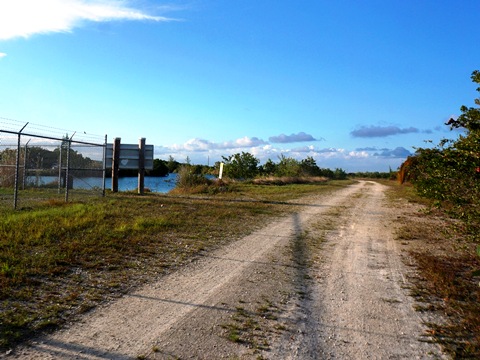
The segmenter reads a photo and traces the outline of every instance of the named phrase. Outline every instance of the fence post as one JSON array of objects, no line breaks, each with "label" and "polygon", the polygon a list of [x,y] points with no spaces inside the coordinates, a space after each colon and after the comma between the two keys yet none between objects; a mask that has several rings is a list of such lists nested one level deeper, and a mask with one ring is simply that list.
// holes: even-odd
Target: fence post
[{"label": "fence post", "polygon": [[20,153],[21,133],[28,124],[28,122],[27,122],[18,133],[17,147],[16,158],[15,174],[14,181],[14,209],[17,209],[18,191],[19,183],[18,185],[19,177]]},{"label": "fence post", "polygon": [[29,139],[25,145],[24,152],[24,164],[23,169],[24,167],[23,175],[23,179],[22,190],[25,190],[26,186],[27,168],[27,159],[28,143],[29,143],[31,139]]},{"label": "fence post", "polygon": [[103,148],[103,164],[102,169],[103,167],[102,174],[102,197],[105,197],[106,179],[106,162],[107,144],[107,135],[105,135],[105,140]]},{"label": "fence post", "polygon": [[20,149],[21,135],[19,132],[18,137],[17,147],[16,158],[16,162],[14,180],[14,209],[17,209],[18,191],[18,185],[19,171],[20,153]]},{"label": "fence post", "polygon": [[63,140],[59,147],[59,151],[58,170],[58,194],[60,194],[62,185],[62,158],[63,144]]},{"label": "fence post", "polygon": [[138,176],[138,193],[142,195],[144,194],[144,188],[145,166],[145,143],[146,139],[144,138],[140,138],[139,143],[139,155]]},{"label": "fence post", "polygon": [[118,192],[118,178],[119,172],[120,152],[120,148],[121,138],[116,138],[114,139],[113,148],[112,169],[112,192]]},{"label": "fence post", "polygon": [[69,179],[70,173],[69,175],[70,156],[70,154],[71,140],[68,140],[67,147],[66,161],[65,178],[65,202],[68,202],[69,192],[69,183],[70,183]]}]

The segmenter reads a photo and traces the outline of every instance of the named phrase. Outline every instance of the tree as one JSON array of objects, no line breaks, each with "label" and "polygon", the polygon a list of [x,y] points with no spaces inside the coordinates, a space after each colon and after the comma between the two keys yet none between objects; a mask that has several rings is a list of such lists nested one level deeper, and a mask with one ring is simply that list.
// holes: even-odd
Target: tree
[{"label": "tree", "polygon": [[149,175],[154,176],[167,176],[169,172],[169,169],[165,160],[155,159],[153,161],[153,170],[149,171]]},{"label": "tree", "polygon": [[167,166],[170,173],[171,173],[175,172],[179,165],[179,163],[170,155],[167,162]]},{"label": "tree", "polygon": [[[0,187],[13,187],[14,183],[15,175],[15,168],[8,166],[0,166]],[[16,160],[17,150],[7,148],[0,152],[0,164],[5,165],[10,165],[15,166]]]},{"label": "tree", "polygon": [[333,178],[337,180],[345,180],[347,178],[347,174],[343,169],[337,168],[336,168],[334,172],[334,176]]},{"label": "tree", "polygon": [[[440,142],[438,146],[432,149],[419,148],[416,152],[417,161],[411,170],[414,175],[413,183],[419,193],[424,196],[435,200],[437,205],[443,208],[451,215],[463,220],[470,229],[479,236],[477,229],[480,225],[480,108],[468,108],[463,105],[460,109],[462,113],[456,120],[452,119],[446,124],[453,128],[465,128],[465,134],[461,135],[455,140],[445,139]],[[472,81],[480,84],[480,74],[477,70],[472,73]],[[480,106],[480,99],[476,98],[475,103]],[[476,90],[480,91],[480,87]]]},{"label": "tree", "polygon": [[260,166],[259,171],[261,174],[266,175],[270,175],[270,176],[275,174],[277,169],[277,165],[270,159],[268,159],[265,163],[264,165]]},{"label": "tree", "polygon": [[[460,109],[462,113],[456,120],[452,118],[446,123],[453,128],[464,128],[471,132],[475,132],[480,130],[480,108],[476,108],[468,107],[464,105]],[[471,76],[472,81],[480,85],[480,71],[474,70]],[[480,98],[474,99],[475,104],[480,105]],[[480,86],[476,90],[480,93]]]},{"label": "tree", "polygon": [[300,164],[301,172],[306,176],[319,176],[321,171],[319,167],[318,167],[314,158],[312,157],[306,157],[308,158],[302,160]]},{"label": "tree", "polygon": [[299,176],[301,172],[301,166],[299,161],[295,159],[290,157],[286,157],[286,156],[282,154],[279,158],[279,163],[277,167],[276,175],[282,177],[289,177]]},{"label": "tree", "polygon": [[59,157],[58,156],[58,147],[54,151],[50,151],[41,147],[36,146],[32,146],[27,149],[28,156],[27,154],[27,165],[26,163],[27,168],[31,168],[38,169],[42,168],[47,169],[51,169],[58,166]]},{"label": "tree", "polygon": [[221,156],[225,162],[224,171],[225,175],[231,178],[236,179],[251,179],[255,177],[258,173],[258,167],[259,160],[251,154],[247,152],[241,152],[227,157]]}]

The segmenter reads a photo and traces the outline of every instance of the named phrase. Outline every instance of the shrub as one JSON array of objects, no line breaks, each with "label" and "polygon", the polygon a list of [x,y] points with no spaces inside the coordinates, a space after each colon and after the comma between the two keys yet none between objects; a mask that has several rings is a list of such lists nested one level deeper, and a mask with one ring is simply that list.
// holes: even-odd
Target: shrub
[{"label": "shrub", "polygon": [[182,165],[178,170],[177,180],[176,187],[182,189],[187,189],[199,186],[203,186],[207,185],[208,186],[211,182],[211,180],[207,179],[204,175],[197,173],[195,167],[190,165]]},{"label": "shrub", "polygon": [[224,172],[227,177],[234,179],[251,179],[255,177],[258,173],[258,167],[259,160],[251,154],[247,152],[243,152],[232,155],[228,157],[223,157],[224,162],[225,160]]},{"label": "shrub", "polygon": [[279,159],[280,159],[279,163],[276,170],[276,176],[283,177],[296,177],[301,175],[301,163],[295,159],[290,157],[287,157],[282,154]]},{"label": "shrub", "polygon": [[[462,105],[461,110],[463,114],[456,119],[451,119],[447,124],[454,128],[464,128],[466,132],[455,140],[443,139],[437,147],[430,149],[419,148],[416,153],[416,160],[412,166],[412,182],[420,195],[434,200],[436,205],[445,210],[449,215],[462,220],[475,237],[479,238],[478,229],[480,225],[480,108],[468,108]],[[480,83],[480,73],[476,71],[471,75],[474,82]],[[475,103],[480,106],[480,99],[476,99]]]},{"label": "shrub", "polygon": [[234,182],[223,179],[208,179],[205,175],[198,171],[198,167],[190,165],[183,165],[178,169],[177,183],[176,187],[169,192],[173,194],[200,194],[198,193],[214,194],[233,191],[235,190]]}]

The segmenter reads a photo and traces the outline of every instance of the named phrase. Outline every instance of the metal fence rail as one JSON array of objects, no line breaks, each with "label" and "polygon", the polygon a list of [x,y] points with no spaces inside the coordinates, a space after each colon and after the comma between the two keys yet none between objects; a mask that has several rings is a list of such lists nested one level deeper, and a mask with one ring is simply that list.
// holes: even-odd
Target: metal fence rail
[{"label": "metal fence rail", "polygon": [[105,160],[107,137],[79,133],[51,127],[21,122],[0,117],[0,206],[12,204],[15,209],[20,206],[28,207],[31,202],[46,201],[65,201],[82,199],[88,196],[105,196]]}]

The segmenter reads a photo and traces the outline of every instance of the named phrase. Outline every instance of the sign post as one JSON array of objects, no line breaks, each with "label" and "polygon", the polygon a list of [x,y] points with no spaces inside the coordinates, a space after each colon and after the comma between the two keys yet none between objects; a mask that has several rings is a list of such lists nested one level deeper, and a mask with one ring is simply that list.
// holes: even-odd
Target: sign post
[{"label": "sign post", "polygon": [[139,155],[138,176],[138,193],[142,195],[144,194],[144,187],[145,165],[145,138],[140,138],[139,143]]},{"label": "sign post", "polygon": [[112,171],[112,189],[111,187],[112,192],[118,192],[118,180],[120,165],[120,150],[121,138],[115,138],[114,141],[113,146],[112,167],[111,165]]},{"label": "sign post", "polygon": [[106,155],[105,168],[112,168],[112,192],[118,192],[118,186],[119,170],[138,170],[138,194],[144,194],[144,184],[145,170],[153,170],[153,161],[154,145],[145,145],[145,138],[140,138],[139,144],[121,144],[121,139],[116,137],[113,144],[107,144]]}]

